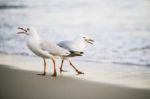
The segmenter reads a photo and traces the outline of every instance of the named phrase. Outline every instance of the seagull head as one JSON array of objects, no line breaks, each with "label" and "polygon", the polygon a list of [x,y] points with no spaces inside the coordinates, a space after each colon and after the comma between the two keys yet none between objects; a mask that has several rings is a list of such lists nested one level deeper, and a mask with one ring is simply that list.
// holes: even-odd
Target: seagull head
[{"label": "seagull head", "polygon": [[86,43],[93,44],[94,42],[94,40],[88,36],[84,34],[80,34],[81,39],[83,39]]},{"label": "seagull head", "polygon": [[36,34],[36,30],[33,28],[26,28],[18,27],[19,30],[22,30],[18,32],[18,34],[22,34],[31,35]]}]

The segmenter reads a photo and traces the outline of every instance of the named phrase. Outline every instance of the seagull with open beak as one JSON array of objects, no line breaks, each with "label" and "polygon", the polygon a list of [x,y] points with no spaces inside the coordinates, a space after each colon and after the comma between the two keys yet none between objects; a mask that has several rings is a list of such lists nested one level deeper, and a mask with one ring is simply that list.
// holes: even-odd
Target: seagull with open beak
[{"label": "seagull with open beak", "polygon": [[53,63],[54,70],[54,74],[53,72],[52,76],[57,76],[56,68],[55,59],[57,57],[62,57],[67,56],[71,53],[68,50],[63,48],[59,46],[55,43],[54,43],[47,41],[43,40],[38,34],[36,30],[33,28],[22,28],[20,27],[17,29],[22,30],[17,33],[20,34],[25,34],[27,37],[27,41],[26,43],[29,49],[35,54],[43,59],[44,63],[44,70],[42,75],[46,75],[47,73],[46,69],[47,69],[46,59],[51,59]]}]

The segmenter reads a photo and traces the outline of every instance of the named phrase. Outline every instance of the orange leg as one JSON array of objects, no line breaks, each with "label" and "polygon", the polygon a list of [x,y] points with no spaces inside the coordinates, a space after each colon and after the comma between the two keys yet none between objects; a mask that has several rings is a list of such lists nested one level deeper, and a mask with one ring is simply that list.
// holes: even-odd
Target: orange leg
[{"label": "orange leg", "polygon": [[56,68],[55,61],[53,58],[52,60],[54,67],[54,74],[53,72],[52,76],[57,76]]},{"label": "orange leg", "polygon": [[67,71],[62,69],[64,61],[65,60],[62,60],[60,68],[60,73],[64,72],[68,72]]},{"label": "orange leg", "polygon": [[46,75],[46,71],[47,67],[46,61],[43,57],[44,63],[44,70],[43,75]]},{"label": "orange leg", "polygon": [[69,62],[71,67],[72,66],[78,74],[84,74],[84,73],[78,70],[71,62],[70,60]]},{"label": "orange leg", "polygon": [[47,73],[46,72],[47,66],[45,58],[43,58],[44,64],[44,70],[42,74],[37,74],[39,75],[43,75],[44,77]]}]

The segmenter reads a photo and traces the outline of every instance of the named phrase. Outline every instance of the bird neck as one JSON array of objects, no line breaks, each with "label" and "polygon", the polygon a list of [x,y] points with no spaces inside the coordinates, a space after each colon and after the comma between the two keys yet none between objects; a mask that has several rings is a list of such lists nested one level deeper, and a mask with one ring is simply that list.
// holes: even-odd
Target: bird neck
[{"label": "bird neck", "polygon": [[38,34],[39,33],[33,32],[35,33],[30,34],[28,38],[28,40],[34,40],[32,41],[36,40],[34,41],[40,41],[41,39]]},{"label": "bird neck", "polygon": [[86,46],[86,42],[84,41],[85,40],[80,37],[78,37],[73,40],[74,43],[78,48],[81,52],[84,51],[84,50]]}]

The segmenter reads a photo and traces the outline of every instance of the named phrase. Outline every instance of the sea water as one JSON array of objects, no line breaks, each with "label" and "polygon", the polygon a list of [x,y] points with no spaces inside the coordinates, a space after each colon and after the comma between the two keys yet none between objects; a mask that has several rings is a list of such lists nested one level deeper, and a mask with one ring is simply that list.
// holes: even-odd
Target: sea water
[{"label": "sea water", "polygon": [[137,66],[149,68],[150,66],[150,19],[149,21],[150,15],[150,0],[0,0],[0,52],[10,54],[18,54],[31,56],[34,55],[26,46],[25,41],[25,35],[17,35],[17,27],[35,27],[39,33],[41,37],[47,40],[58,42],[64,40],[69,40],[73,39],[77,35],[83,33],[92,37],[95,41],[94,45],[88,44],[84,56],[78,58],[82,60],[111,63],[112,64],[120,64],[132,66]]}]

